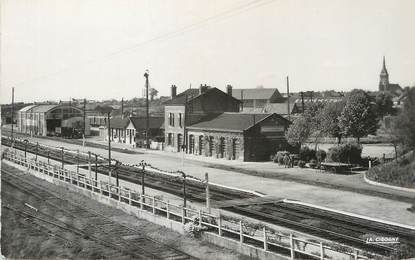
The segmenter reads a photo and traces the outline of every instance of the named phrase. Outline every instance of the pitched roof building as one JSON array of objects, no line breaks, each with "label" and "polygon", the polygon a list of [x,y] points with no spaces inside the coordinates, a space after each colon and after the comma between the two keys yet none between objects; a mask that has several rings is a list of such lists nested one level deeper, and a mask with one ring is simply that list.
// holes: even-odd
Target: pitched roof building
[{"label": "pitched roof building", "polygon": [[284,98],[279,91],[275,88],[260,88],[238,89],[232,89],[232,87],[228,86],[228,89],[231,93],[233,97],[241,101],[241,105],[242,111],[247,112],[253,109],[254,112],[256,108],[263,108],[266,104],[273,103],[284,102]]}]

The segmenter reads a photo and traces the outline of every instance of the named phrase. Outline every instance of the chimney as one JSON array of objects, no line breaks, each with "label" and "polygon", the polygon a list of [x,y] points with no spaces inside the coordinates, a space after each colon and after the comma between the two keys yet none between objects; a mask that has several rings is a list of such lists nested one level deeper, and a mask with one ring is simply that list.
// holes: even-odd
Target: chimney
[{"label": "chimney", "polygon": [[202,94],[206,92],[209,87],[205,84],[206,85],[201,84],[199,88],[199,94]]},{"label": "chimney", "polygon": [[177,91],[177,87],[174,85],[172,85],[171,88],[171,97],[172,99],[176,97]]},{"label": "chimney", "polygon": [[232,96],[232,86],[231,85],[227,85],[226,89],[226,93],[231,96]]}]

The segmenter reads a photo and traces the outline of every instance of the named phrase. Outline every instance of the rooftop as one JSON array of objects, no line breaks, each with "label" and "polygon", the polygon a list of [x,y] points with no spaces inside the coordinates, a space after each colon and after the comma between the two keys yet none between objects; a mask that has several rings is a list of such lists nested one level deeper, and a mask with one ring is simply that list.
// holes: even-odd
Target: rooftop
[{"label": "rooftop", "polygon": [[271,116],[277,114],[261,113],[243,113],[229,112],[225,112],[214,118],[210,120],[205,121],[186,127],[189,129],[215,130],[222,130],[238,132],[242,132],[250,128],[261,121]]},{"label": "rooftop", "polygon": [[245,99],[243,100],[256,99],[270,99],[276,92],[279,96],[281,95],[278,90],[277,88],[251,88],[249,89],[233,89],[232,92],[232,96],[237,99],[240,100]]}]

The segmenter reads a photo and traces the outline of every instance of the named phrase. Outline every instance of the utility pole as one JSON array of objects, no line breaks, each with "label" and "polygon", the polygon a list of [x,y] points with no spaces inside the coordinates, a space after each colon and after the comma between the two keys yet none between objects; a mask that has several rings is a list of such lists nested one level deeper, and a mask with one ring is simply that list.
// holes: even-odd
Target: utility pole
[{"label": "utility pole", "polygon": [[121,117],[123,120],[124,116],[124,101],[122,97],[121,104]]},{"label": "utility pole", "polygon": [[149,101],[148,97],[149,91],[149,79],[148,81],[149,73],[147,69],[144,75],[144,76],[146,79],[145,86],[146,84],[146,149],[150,148],[149,147]]},{"label": "utility pole", "polygon": [[84,97],[83,112],[83,131],[84,129],[83,133],[83,137],[85,140],[86,132],[86,100]]},{"label": "utility pole", "polygon": [[[111,184],[111,138],[110,117],[110,113],[109,111],[107,116],[108,128],[108,154],[109,166],[108,170],[109,178],[109,185]],[[109,189],[110,189],[110,185],[109,187],[108,185]]]},{"label": "utility pole", "polygon": [[11,115],[11,124],[12,122],[11,129],[11,136],[13,141],[14,137],[14,86],[12,89],[12,100]]},{"label": "utility pole", "polygon": [[302,90],[300,93],[302,105],[302,112],[304,115],[304,108],[305,110],[304,105],[304,93]]},{"label": "utility pole", "polygon": [[290,99],[289,84],[289,78],[287,75],[286,79],[287,89],[287,110],[288,120],[290,120]]}]

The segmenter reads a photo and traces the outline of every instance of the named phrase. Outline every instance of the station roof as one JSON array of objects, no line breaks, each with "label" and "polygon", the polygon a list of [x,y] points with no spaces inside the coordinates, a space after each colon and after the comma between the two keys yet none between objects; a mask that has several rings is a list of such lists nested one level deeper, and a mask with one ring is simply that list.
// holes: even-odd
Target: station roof
[{"label": "station roof", "polygon": [[242,132],[248,129],[257,124],[261,121],[271,116],[277,114],[261,113],[238,113],[226,112],[212,119],[204,121],[187,127],[189,129],[212,130],[227,131],[238,132]]},{"label": "station roof", "polygon": [[59,105],[54,104],[52,105],[39,105],[33,108],[32,111],[33,112],[40,113],[44,113],[59,106]]},{"label": "station roof", "polygon": [[37,106],[38,105],[28,105],[30,106],[26,106],[19,110],[19,112],[26,112]]}]

